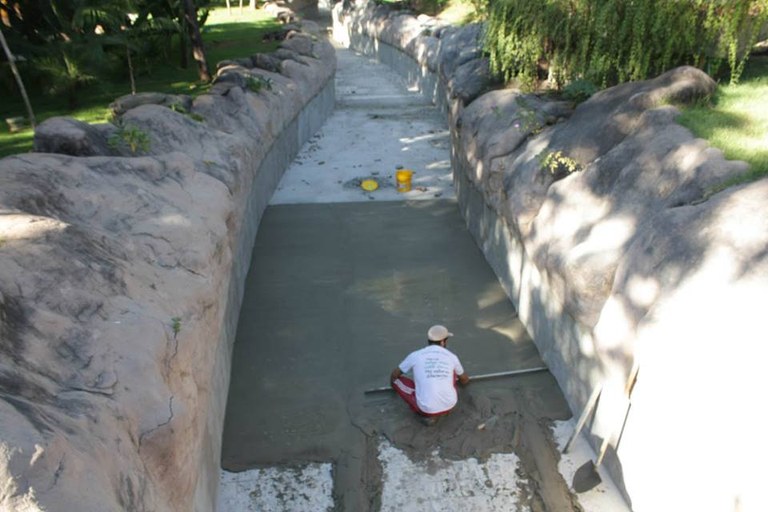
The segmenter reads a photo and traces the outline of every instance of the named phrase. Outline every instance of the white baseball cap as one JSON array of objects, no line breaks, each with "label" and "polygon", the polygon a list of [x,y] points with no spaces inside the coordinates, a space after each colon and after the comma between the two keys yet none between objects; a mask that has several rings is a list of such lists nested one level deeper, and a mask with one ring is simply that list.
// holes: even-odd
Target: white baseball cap
[{"label": "white baseball cap", "polygon": [[441,341],[449,337],[453,336],[453,333],[449,332],[445,326],[441,325],[433,325],[428,331],[428,339],[431,341]]}]

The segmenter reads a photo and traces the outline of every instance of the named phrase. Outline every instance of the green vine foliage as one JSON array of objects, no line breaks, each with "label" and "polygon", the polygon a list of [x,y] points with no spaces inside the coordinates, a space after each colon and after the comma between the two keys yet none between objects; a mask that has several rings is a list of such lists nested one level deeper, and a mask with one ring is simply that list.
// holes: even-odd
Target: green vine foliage
[{"label": "green vine foliage", "polygon": [[485,46],[493,72],[506,81],[515,81],[527,88],[536,88],[547,82],[559,87],[577,78],[604,86],[656,76],[673,67],[686,64],[697,66],[717,78],[727,78],[732,83],[738,82],[751,48],[768,22],[768,0],[493,0],[490,5],[485,41]]},{"label": "green vine foliage", "polygon": [[548,170],[551,174],[559,179],[575,172],[578,172],[582,170],[582,166],[575,160],[560,151],[543,153],[538,155],[541,170]]}]

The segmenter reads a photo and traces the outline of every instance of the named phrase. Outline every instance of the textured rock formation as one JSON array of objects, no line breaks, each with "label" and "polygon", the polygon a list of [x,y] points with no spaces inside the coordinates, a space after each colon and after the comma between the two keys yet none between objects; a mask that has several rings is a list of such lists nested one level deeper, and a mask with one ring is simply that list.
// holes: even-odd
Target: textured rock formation
[{"label": "textured rock formation", "polygon": [[284,167],[268,153],[277,143],[284,154],[299,150],[307,105],[324,99],[313,125],[332,109],[335,56],[330,44],[298,34],[270,59],[277,63],[274,72],[240,65],[221,68],[211,93],[196,97],[149,94],[120,98],[112,105],[117,124],[98,127],[59,117],[42,123],[36,133],[36,152],[0,159],[0,489],[0,510],[111,511],[134,510],[168,511],[213,510],[229,358],[241,284],[232,282],[232,275],[243,276],[258,218]]}]

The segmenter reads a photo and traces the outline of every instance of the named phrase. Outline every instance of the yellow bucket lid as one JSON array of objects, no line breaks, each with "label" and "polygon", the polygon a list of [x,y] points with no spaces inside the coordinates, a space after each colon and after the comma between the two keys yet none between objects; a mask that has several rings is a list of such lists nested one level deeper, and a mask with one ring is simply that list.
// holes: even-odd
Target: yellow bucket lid
[{"label": "yellow bucket lid", "polygon": [[372,179],[367,179],[362,181],[360,185],[364,190],[369,191],[373,191],[377,189],[378,189],[379,185],[377,181]]}]

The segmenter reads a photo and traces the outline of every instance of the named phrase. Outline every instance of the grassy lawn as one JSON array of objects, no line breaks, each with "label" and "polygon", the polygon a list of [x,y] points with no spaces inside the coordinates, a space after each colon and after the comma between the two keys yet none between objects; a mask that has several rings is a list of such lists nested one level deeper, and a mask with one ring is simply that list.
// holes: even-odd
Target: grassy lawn
[{"label": "grassy lawn", "polygon": [[[226,59],[249,56],[255,53],[273,51],[278,43],[262,43],[263,34],[279,28],[279,23],[264,11],[233,7],[230,15],[223,6],[213,10],[206,24],[202,29],[210,71],[214,73],[216,63]],[[34,96],[30,98],[38,123],[55,116],[66,116],[92,123],[104,122],[108,118],[107,106],[116,98],[130,93],[130,84],[127,79],[122,83],[101,82],[80,92],[80,104],[74,111],[68,108],[66,98],[43,96]],[[196,65],[192,60],[188,69],[182,69],[176,62],[156,64],[149,74],[136,77],[137,92],[156,92],[198,94],[207,90],[208,85],[198,82]],[[3,99],[0,103],[0,157],[32,150],[33,132],[30,128],[11,134],[3,119],[27,114],[21,96],[17,95]],[[179,52],[170,52],[175,56]]]},{"label": "grassy lawn", "polygon": [[749,173],[730,184],[745,182],[768,176],[768,56],[756,56],[751,59],[739,85],[726,85],[720,86],[709,105],[704,104],[686,108],[678,120],[697,136],[706,139],[714,146],[722,150],[728,159],[746,161],[750,166]]}]

